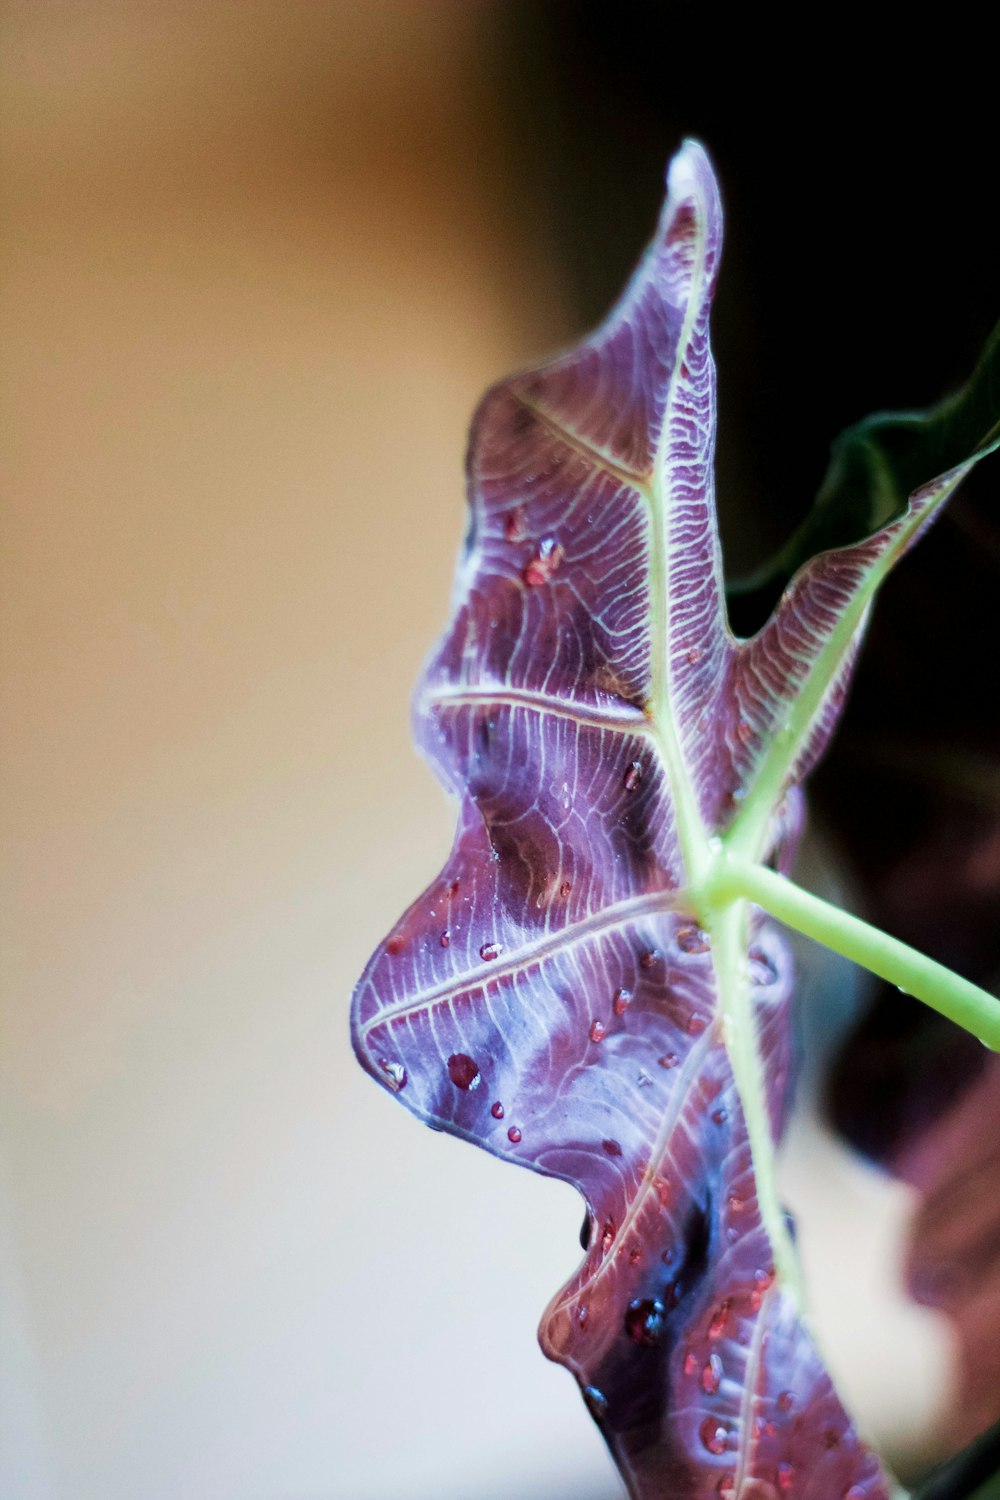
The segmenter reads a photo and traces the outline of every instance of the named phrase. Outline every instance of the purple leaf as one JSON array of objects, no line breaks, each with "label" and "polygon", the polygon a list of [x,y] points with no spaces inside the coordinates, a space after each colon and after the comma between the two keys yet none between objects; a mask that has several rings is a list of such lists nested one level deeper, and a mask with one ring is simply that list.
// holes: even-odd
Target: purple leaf
[{"label": "purple leaf", "polygon": [[744,856],[786,867],[801,815],[799,784],[823,750],[836,720],[871,599],[883,575],[973,461],[927,482],[871,535],[805,562],[767,625],[749,642],[734,638],[726,620],[712,476],[716,400],[707,322],[722,238],[718,189],[703,149],[690,142],[670,166],[668,199],[653,243],[617,309],[594,335],[558,360],[493,387],[475,416],[468,462],[471,527],[448,631],[426,671],[414,710],[418,741],[459,803],[457,840],[443,874],[407,912],[371,961],[354,997],[353,1041],[361,1063],[421,1119],[580,1190],[589,1208],[586,1258],[543,1316],[542,1348],[574,1373],[635,1497],[854,1500],[887,1495],[886,1480],[840,1404],[799,1312],[789,1235],[773,1185],[773,1145],[782,1125],[789,1072],[791,969],[785,942],[760,912],[741,903],[713,923],[697,897],[721,836]]}]

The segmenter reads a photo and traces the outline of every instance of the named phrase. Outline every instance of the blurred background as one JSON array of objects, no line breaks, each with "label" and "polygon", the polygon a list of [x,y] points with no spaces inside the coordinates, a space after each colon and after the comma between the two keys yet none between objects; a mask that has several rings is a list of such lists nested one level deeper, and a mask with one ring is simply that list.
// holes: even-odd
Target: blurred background
[{"label": "blurred background", "polygon": [[[444,617],[463,516],[461,465],[468,416],[486,383],[565,344],[606,309],[653,228],[667,159],[687,133],[705,140],[721,172],[729,225],[715,333],[721,385],[720,486],[725,553],[734,570],[751,569],[809,505],[835,432],[876,407],[926,405],[967,373],[998,311],[995,140],[984,54],[958,12],[932,38],[897,38],[881,53],[842,8],[815,11],[809,37],[755,15],[733,23],[690,5],[421,0],[6,0],[2,8],[3,792],[0,1495],[20,1500],[611,1500],[619,1485],[571,1381],[536,1352],[537,1316],[575,1263],[580,1206],[571,1192],[424,1131],[356,1069],[346,1040],[349,993],[370,951],[445,856],[453,814],[409,744],[410,685]],[[890,598],[858,689],[855,740],[843,739],[819,786],[813,877],[844,886],[897,930],[987,978],[997,971],[996,709],[960,640],[992,628],[998,549],[994,480],[957,509],[933,575],[913,571]],[[906,1297],[903,1265],[919,1190],[851,1153],[823,1121],[819,1086],[807,1090],[784,1174],[800,1225],[818,1330],[844,1394],[873,1438],[906,1472],[954,1447],[964,1354],[953,1320]],[[871,1048],[841,1055],[840,1124],[894,1077],[895,1113],[853,1131],[884,1162],[912,1069]],[[854,975],[805,959],[828,1047],[865,997]],[[936,1116],[982,1068],[961,1042],[955,1052]],[[915,789],[905,779],[917,728],[933,740]],[[958,916],[941,910],[941,839]],[[907,1031],[891,1019],[875,1029],[883,1049]]]}]

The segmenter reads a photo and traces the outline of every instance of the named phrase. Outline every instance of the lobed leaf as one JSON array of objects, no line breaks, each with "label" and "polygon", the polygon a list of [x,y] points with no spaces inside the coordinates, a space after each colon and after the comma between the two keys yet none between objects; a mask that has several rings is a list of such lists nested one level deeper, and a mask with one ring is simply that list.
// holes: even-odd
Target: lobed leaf
[{"label": "lobed leaf", "polygon": [[653,242],[622,300],[599,330],[559,359],[494,386],[476,413],[467,464],[471,523],[448,631],[426,670],[415,706],[416,737],[459,805],[457,837],[445,868],[372,958],[354,996],[353,1039],[360,1062],[420,1118],[511,1161],[575,1184],[587,1202],[585,1258],[543,1316],[542,1348],[573,1372],[634,1497],[855,1500],[887,1495],[886,1479],[841,1405],[801,1316],[788,1229],[773,1183],[773,1148],[783,1123],[790,1066],[791,965],[784,939],[756,907],[709,911],[703,890],[721,842],[743,856],[787,867],[800,820],[799,788],[833,731],[871,600],[881,578],[954,487],[968,463],[924,475],[908,501],[877,520],[879,529],[802,562],[768,623],[749,641],[734,637],[727,619],[713,495],[715,392],[707,322],[722,240],[718,186],[703,149],[689,142],[670,166],[668,198]]}]

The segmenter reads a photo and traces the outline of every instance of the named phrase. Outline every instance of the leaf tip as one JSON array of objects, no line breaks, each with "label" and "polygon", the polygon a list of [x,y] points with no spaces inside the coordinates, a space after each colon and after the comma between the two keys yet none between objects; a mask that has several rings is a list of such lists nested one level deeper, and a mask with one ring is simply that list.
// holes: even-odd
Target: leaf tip
[{"label": "leaf tip", "polygon": [[701,141],[693,137],[687,137],[668,164],[666,178],[668,201],[678,202],[695,201],[714,218],[721,217],[721,201],[718,180],[708,152]]}]

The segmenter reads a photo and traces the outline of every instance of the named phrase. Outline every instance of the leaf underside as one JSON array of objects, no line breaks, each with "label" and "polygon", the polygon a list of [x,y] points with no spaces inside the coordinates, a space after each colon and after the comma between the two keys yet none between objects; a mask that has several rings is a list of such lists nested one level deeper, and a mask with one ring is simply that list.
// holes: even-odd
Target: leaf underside
[{"label": "leaf underside", "polygon": [[426,670],[415,704],[416,737],[459,805],[457,837],[444,871],[398,923],[359,981],[351,1023],[360,1062],[422,1120],[579,1189],[588,1207],[585,1259],[549,1306],[539,1333],[544,1351],[574,1373],[634,1497],[859,1500],[887,1495],[887,1481],[842,1407],[800,1315],[771,1158],[783,1121],[790,1067],[791,962],[780,932],[753,906],[707,915],[697,893],[721,840],[743,855],[786,868],[799,824],[799,785],[823,751],[838,716],[869,605],[879,581],[979,454],[971,450],[879,519],[879,527],[802,563],[763,630],[741,641],[728,628],[712,488],[715,400],[707,321],[722,238],[718,189],[704,150],[689,142],[672,164],[658,233],[621,302],[597,332],[561,358],[493,387],[476,413],[467,464],[471,526],[447,632]]}]

